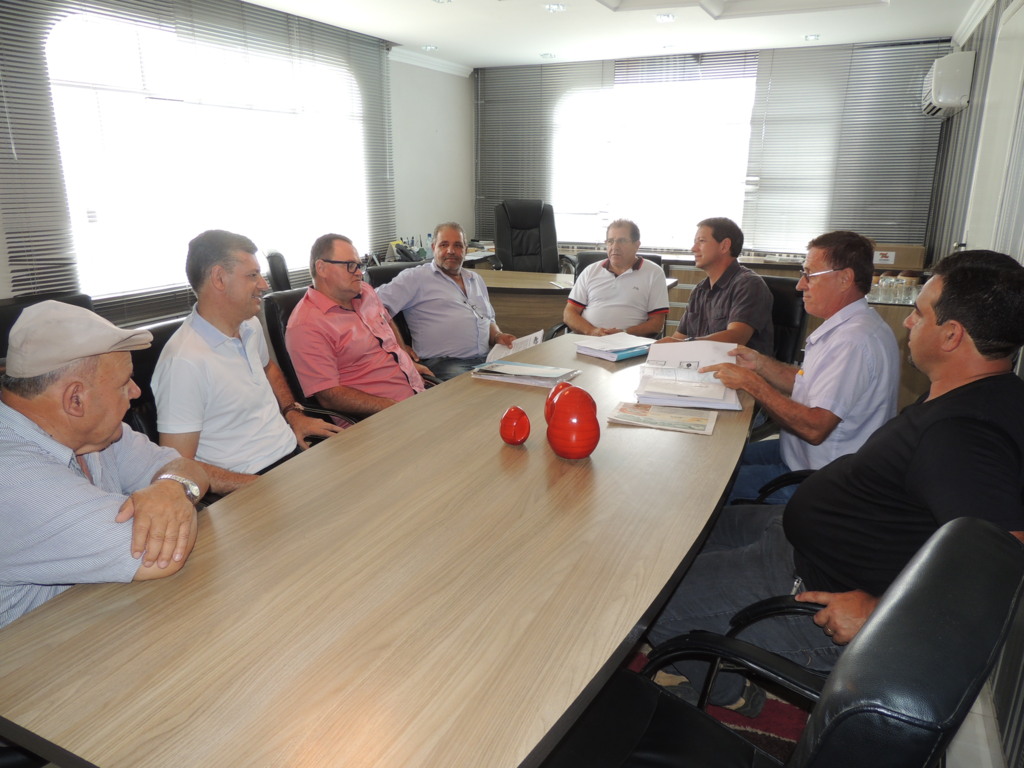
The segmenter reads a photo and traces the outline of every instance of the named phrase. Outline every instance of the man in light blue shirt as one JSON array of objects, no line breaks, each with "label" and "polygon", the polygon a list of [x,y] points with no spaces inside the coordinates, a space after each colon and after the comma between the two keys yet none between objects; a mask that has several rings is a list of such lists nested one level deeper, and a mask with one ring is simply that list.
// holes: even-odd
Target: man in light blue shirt
[{"label": "man in light blue shirt", "polygon": [[[896,414],[899,378],[899,354],[895,337],[888,325],[866,302],[873,271],[873,247],[867,239],[854,232],[836,231],[812,239],[797,288],[802,292],[806,312],[825,321],[807,338],[803,365],[797,369],[743,346],[734,351],[736,363],[709,367],[727,387],[748,391],[781,427],[780,439],[752,443],[744,450],[730,500],[756,498],[759,488],[778,475],[790,471],[821,468],[838,457],[856,452],[871,434]],[[796,489],[790,485],[769,498],[769,503],[785,503]]]},{"label": "man in light blue shirt", "polygon": [[412,358],[427,366],[436,377],[446,381],[484,362],[491,347],[498,343],[511,347],[516,337],[499,330],[483,279],[473,271],[462,269],[466,240],[463,228],[455,222],[445,222],[435,228],[433,239],[433,260],[428,264],[402,271],[390,282],[377,289],[378,295],[392,316],[403,313],[411,335]]}]

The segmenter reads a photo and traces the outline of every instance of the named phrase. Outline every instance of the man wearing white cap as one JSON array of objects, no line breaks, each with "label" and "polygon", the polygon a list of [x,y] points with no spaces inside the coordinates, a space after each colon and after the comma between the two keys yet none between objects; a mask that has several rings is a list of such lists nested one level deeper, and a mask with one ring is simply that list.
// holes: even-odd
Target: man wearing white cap
[{"label": "man wearing white cap", "polygon": [[12,329],[5,373],[0,381],[0,530],[0,628],[77,583],[122,582],[166,577],[180,570],[197,537],[195,504],[210,485],[203,467],[170,449],[159,447],[121,422],[131,399],[140,393],[132,378],[131,350],[149,347],[152,336],[148,331],[122,330],[87,309],[48,300],[26,308]]}]

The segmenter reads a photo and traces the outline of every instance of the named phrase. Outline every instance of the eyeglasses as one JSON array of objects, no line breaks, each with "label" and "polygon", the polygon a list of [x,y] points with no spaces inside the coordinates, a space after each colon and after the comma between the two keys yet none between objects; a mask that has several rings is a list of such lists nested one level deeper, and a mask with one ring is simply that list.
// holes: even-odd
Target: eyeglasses
[{"label": "eyeglasses", "polygon": [[633,243],[634,241],[628,238],[618,238],[614,239],[609,238],[605,242],[606,247],[610,247],[614,245],[623,246]]},{"label": "eyeglasses", "polygon": [[832,272],[843,271],[840,269],[833,268],[810,273],[805,270],[807,269],[801,269],[800,272],[802,278],[810,282],[811,278],[822,275]]},{"label": "eyeglasses", "polygon": [[319,259],[326,263],[340,265],[344,265],[349,274],[354,274],[358,271],[362,270],[362,264],[358,261],[348,261],[325,259]]}]

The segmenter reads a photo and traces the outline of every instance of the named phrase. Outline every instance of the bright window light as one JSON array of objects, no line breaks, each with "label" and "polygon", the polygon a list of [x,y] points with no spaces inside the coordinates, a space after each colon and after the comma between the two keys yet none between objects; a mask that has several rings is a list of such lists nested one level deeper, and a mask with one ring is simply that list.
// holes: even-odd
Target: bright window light
[{"label": "bright window light", "polygon": [[553,159],[553,203],[559,240],[574,242],[601,242],[608,222],[618,218],[634,219],[640,229],[642,243],[649,247],[690,248],[697,221],[712,216],[727,216],[742,224],[751,113],[755,89],[755,78],[738,78],[644,84],[619,85],[608,89],[575,91],[564,97],[555,112]]},{"label": "bright window light", "polygon": [[82,291],[96,297],[184,283],[184,259],[189,239],[207,228],[228,229],[248,236],[264,251],[281,250],[292,268],[302,267],[315,237],[333,230],[352,236],[358,247],[369,248],[361,115],[362,103],[356,83],[349,71],[310,62],[301,62],[180,38],[171,32],[81,13],[63,20],[51,32],[47,52],[59,141]]}]

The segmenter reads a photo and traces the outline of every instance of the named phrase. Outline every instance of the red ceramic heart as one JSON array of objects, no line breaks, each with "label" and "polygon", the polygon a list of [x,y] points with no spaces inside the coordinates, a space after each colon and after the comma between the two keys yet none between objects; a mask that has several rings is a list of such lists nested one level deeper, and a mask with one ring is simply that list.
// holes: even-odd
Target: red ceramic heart
[{"label": "red ceramic heart", "polygon": [[523,409],[517,406],[512,406],[501,416],[499,433],[504,442],[511,445],[520,445],[525,442],[529,435],[531,427],[529,417]]}]

